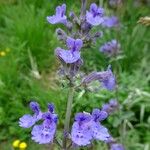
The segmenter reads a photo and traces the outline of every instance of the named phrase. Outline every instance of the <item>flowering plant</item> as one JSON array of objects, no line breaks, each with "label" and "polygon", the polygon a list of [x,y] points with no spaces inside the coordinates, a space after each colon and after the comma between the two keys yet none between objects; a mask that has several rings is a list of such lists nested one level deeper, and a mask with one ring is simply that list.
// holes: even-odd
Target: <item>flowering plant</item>
[{"label": "flowering plant", "polygon": [[[82,146],[87,146],[92,145],[93,141],[96,140],[102,141],[108,144],[109,148],[112,150],[123,150],[124,148],[120,143],[119,145],[112,136],[107,128],[102,125],[102,121],[104,120],[119,107],[117,100],[113,99],[110,100],[109,103],[103,105],[101,109],[97,108],[93,109],[92,113],[84,112],[77,113],[75,116],[74,122],[70,130],[70,123],[72,108],[74,93],[77,92],[80,87],[84,88],[88,88],[89,84],[97,80],[99,84],[99,88],[104,88],[110,91],[114,90],[116,87],[116,81],[115,76],[110,66],[109,65],[106,71],[93,72],[86,75],[80,75],[80,69],[84,63],[82,56],[82,50],[96,42],[96,40],[102,36],[102,32],[98,32],[94,33],[91,32],[92,28],[97,26],[106,27],[115,27],[119,25],[117,17],[113,16],[105,16],[105,10],[94,3],[91,4],[89,10],[86,10],[86,0],[82,0],[82,4],[81,11],[79,17],[73,12],[70,12],[69,17],[66,16],[66,4],[56,7],[56,11],[55,15],[47,17],[47,21],[51,24],[63,24],[66,28],[67,32],[59,28],[56,31],[58,39],[63,42],[66,48],[56,47],[55,54],[59,61],[61,65],[59,71],[59,75],[61,75],[64,79],[68,81],[69,92],[68,97],[66,112],[65,122],[62,142],[58,142],[56,135],[56,132],[58,120],[58,116],[55,112],[54,105],[52,104],[48,104],[48,112],[42,112],[38,103],[36,102],[31,102],[30,107],[34,114],[32,115],[27,114],[21,117],[19,121],[19,125],[24,128],[28,128],[33,127],[31,134],[34,141],[40,144],[46,144],[55,142],[59,145],[62,150],[67,150]],[[104,53],[110,57],[117,54],[120,48],[120,44],[115,40],[111,40],[113,41],[107,43],[100,48],[100,51]],[[75,81],[77,81],[77,76],[80,76],[80,83]],[[40,121],[41,124],[37,123]]]}]

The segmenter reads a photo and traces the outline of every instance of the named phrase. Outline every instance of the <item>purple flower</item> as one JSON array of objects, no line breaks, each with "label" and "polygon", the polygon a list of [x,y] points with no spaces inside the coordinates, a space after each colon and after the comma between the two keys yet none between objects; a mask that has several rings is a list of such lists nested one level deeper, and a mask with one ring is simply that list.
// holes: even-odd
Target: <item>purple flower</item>
[{"label": "purple flower", "polygon": [[113,90],[115,87],[115,77],[112,72],[110,68],[110,65],[106,71],[98,72],[94,72],[84,77],[82,81],[82,84],[86,84],[84,85],[91,83],[92,81],[96,81],[97,80],[101,83],[102,87],[103,87],[109,90]]},{"label": "purple flower", "polygon": [[94,121],[100,121],[105,120],[108,116],[107,112],[106,111],[102,111],[99,109],[94,109],[92,113],[92,114]]},{"label": "purple flower", "polygon": [[32,126],[38,121],[42,118],[42,112],[40,110],[39,104],[36,102],[31,102],[30,105],[31,110],[35,113],[34,114],[33,116],[29,114],[26,114],[22,116],[19,120],[19,126],[25,128],[30,128]]},{"label": "purple flower", "polygon": [[100,7],[99,7],[94,3],[92,3],[90,7],[90,11],[87,11],[86,14],[86,21],[90,24],[94,26],[96,26],[102,24],[104,20],[103,18],[104,14],[104,9]]},{"label": "purple flower", "polygon": [[106,128],[103,126],[98,122],[93,121],[91,124],[91,128],[93,137],[95,140],[106,141],[110,138],[110,134],[108,132],[107,128]]},{"label": "purple flower", "polygon": [[64,4],[61,6],[56,7],[56,14],[52,16],[48,16],[47,19],[47,21],[51,24],[56,24],[60,23],[65,24],[67,23],[67,17],[65,16],[66,10],[66,5]]},{"label": "purple flower", "polygon": [[80,50],[83,45],[83,44],[82,40],[78,39],[75,40],[75,39],[68,37],[70,38],[67,38],[66,44],[69,50],[65,50],[60,48],[57,48],[55,51],[57,57],[61,60],[67,64],[71,64],[77,62],[80,58]]},{"label": "purple flower", "polygon": [[60,57],[60,61],[61,60],[68,64],[73,63],[80,59],[80,52],[76,51],[77,52],[73,52],[70,50],[66,50],[59,48],[57,48],[55,52],[58,57],[59,59]]},{"label": "purple flower", "polygon": [[102,26],[110,28],[112,27],[116,27],[119,26],[119,21],[117,17],[113,16],[109,17],[104,17],[104,23],[103,21]]},{"label": "purple flower", "polygon": [[110,136],[107,129],[98,122],[100,121],[107,117],[106,115],[107,113],[97,111],[99,110],[97,109],[93,110],[93,111],[92,115],[88,113],[78,113],[75,117],[75,121],[72,127],[71,136],[71,140],[72,138],[73,143],[79,146],[85,146],[91,144],[91,141],[95,139],[97,140],[106,141]]},{"label": "purple flower", "polygon": [[76,51],[80,51],[81,47],[82,49],[83,43],[81,39],[76,39],[76,40],[72,38],[68,37],[66,43],[67,47],[74,52]]},{"label": "purple flower", "polygon": [[56,123],[54,119],[53,114],[49,113],[45,113],[43,116],[44,122],[40,125],[35,125],[32,130],[31,135],[32,133],[32,140],[33,140],[38,143],[41,144],[45,144],[53,142],[54,137],[56,130]]},{"label": "purple flower", "polygon": [[71,137],[73,142],[77,145],[80,146],[85,146],[90,144],[92,139],[92,134],[90,128],[89,129],[88,124],[83,124],[81,125],[77,122],[75,122],[72,127]]},{"label": "purple flower", "polygon": [[108,113],[108,114],[112,114],[114,112],[118,109],[119,105],[117,101],[118,100],[112,99],[109,101],[109,103],[104,104],[102,107],[102,111],[104,111]]},{"label": "purple flower", "polygon": [[114,40],[110,41],[106,43],[102,46],[100,47],[100,51],[109,56],[110,57],[115,55],[119,53],[120,48],[120,44],[116,41],[118,40]]},{"label": "purple flower", "polygon": [[55,108],[54,104],[50,103],[48,103],[48,109],[50,113],[54,113],[55,112]]},{"label": "purple flower", "polygon": [[24,115],[19,119],[19,126],[25,128],[29,128],[35,124],[37,120],[36,118],[28,114]]},{"label": "purple flower", "polygon": [[105,71],[106,78],[104,75],[104,79],[100,82],[102,82],[102,86],[108,90],[112,90],[116,87],[116,83],[114,74],[113,74],[111,69],[110,66],[109,66],[107,70],[108,71]]},{"label": "purple flower", "polygon": [[38,115],[40,111],[40,107],[38,103],[36,102],[30,102],[30,106],[29,104],[31,110],[37,115]]},{"label": "purple flower", "polygon": [[110,147],[110,150],[125,150],[124,146],[121,144],[116,143],[112,143]]},{"label": "purple flower", "polygon": [[110,139],[110,134],[108,132],[107,128],[106,128],[99,123],[99,121],[101,121],[107,118],[108,115],[107,112],[103,111],[100,111],[100,109],[94,109],[92,113],[92,117],[93,119],[91,124],[92,134],[94,139],[103,141],[107,141],[108,139],[109,137]]},{"label": "purple flower", "polygon": [[90,144],[93,137],[92,136],[92,132],[90,127],[90,123],[88,122],[90,122],[92,118],[90,114],[82,113],[78,113],[75,117],[75,121],[72,127],[71,136],[73,143],[74,143],[79,146],[85,146]]},{"label": "purple flower", "polygon": [[59,28],[55,30],[57,31],[56,32],[58,40],[65,42],[67,38],[67,35],[64,30],[63,30]]},{"label": "purple flower", "polygon": [[[53,142],[53,140],[56,130],[57,123],[58,117],[56,113],[55,115],[54,105],[50,103],[48,105],[48,112],[44,113],[43,114],[40,110],[39,104],[35,102],[31,102],[30,105],[30,107],[35,114],[33,116],[26,114],[28,115],[25,115],[19,119],[19,125],[24,128],[28,128],[32,126],[34,126],[31,133],[32,135],[32,140],[40,144],[45,144]],[[39,120],[43,120],[42,124],[39,125],[34,125]]]},{"label": "purple flower", "polygon": [[75,117],[75,121],[76,121],[80,124],[84,123],[88,123],[92,118],[92,116],[88,113],[77,113]]}]

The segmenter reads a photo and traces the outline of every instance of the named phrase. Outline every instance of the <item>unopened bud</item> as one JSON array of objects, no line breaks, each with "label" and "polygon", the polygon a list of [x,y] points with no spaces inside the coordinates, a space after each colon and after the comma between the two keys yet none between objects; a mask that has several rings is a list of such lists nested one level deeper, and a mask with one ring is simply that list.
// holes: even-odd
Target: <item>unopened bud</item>
[{"label": "unopened bud", "polygon": [[66,25],[67,29],[70,31],[72,30],[73,24],[72,23],[68,21]]},{"label": "unopened bud", "polygon": [[56,32],[58,40],[61,40],[66,41],[67,37],[67,35],[64,30],[63,30],[59,28],[55,30],[57,31]]}]

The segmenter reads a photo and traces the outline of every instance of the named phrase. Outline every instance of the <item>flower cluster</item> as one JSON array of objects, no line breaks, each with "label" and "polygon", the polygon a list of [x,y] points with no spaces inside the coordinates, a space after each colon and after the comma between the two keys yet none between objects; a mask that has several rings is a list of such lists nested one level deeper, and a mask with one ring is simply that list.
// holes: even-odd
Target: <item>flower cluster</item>
[{"label": "flower cluster", "polygon": [[[80,54],[81,48],[82,48],[87,45],[86,44],[91,42],[95,42],[96,39],[102,36],[102,32],[96,32],[93,36],[90,32],[91,29],[95,26],[102,25],[100,26],[109,27],[113,27],[118,26],[119,23],[117,17],[113,16],[110,17],[106,16],[103,8],[98,6],[94,3],[92,3],[90,7],[90,10],[85,12],[85,16],[80,16],[80,18],[77,17],[74,12],[70,12],[70,18],[67,18],[65,14],[66,12],[66,6],[64,3],[62,6],[58,6],[56,9],[56,14],[52,16],[48,16],[47,19],[50,24],[64,24],[67,28],[69,32],[70,30],[71,35],[69,36],[61,29],[60,28],[56,30],[57,35],[59,40],[65,41],[64,42],[67,48],[67,50],[64,49],[59,47],[55,49],[55,54],[58,58],[60,61],[62,65],[61,72],[62,72],[66,75],[75,76],[78,71],[80,67],[83,63],[83,61]],[[77,25],[79,27],[76,32],[72,32],[73,30]]]},{"label": "flower cluster", "polygon": [[109,101],[110,102],[103,105],[101,110],[97,108],[93,110],[91,114],[86,112],[81,113],[77,113],[75,117],[75,121],[72,127],[71,136],[71,138],[74,144],[78,146],[83,146],[90,145],[93,140],[99,140],[104,142],[110,145],[111,150],[124,150],[124,147],[120,144],[116,143],[115,141],[109,132],[107,128],[103,126],[101,122],[104,120],[111,114],[119,107],[117,100],[113,99],[112,99]]},{"label": "flower cluster", "polygon": [[92,113],[93,114],[85,113],[80,113],[76,114],[75,119],[75,121],[72,127],[71,137],[73,142],[77,145],[80,146],[85,146],[91,144],[91,141],[95,139],[96,140],[106,141],[110,138],[110,134],[108,132],[107,128],[103,127],[100,122],[105,119],[107,118],[108,114],[104,111],[102,111],[98,109],[94,109]]},{"label": "flower cluster", "polygon": [[[54,109],[54,105],[52,104],[48,104],[48,112],[41,112],[39,105],[37,102],[31,102],[30,104],[30,108],[34,113],[33,115],[27,114],[26,114],[19,119],[19,126],[25,128],[29,128],[33,126],[32,133],[31,131],[32,139],[32,140],[39,143],[40,144],[44,144],[53,142],[54,137],[56,129],[57,124],[57,120],[58,118],[56,113],[55,115]],[[39,120],[43,120],[43,123],[39,125],[35,125]]]},{"label": "flower cluster", "polygon": [[[114,90],[116,87],[116,81],[115,76],[110,65],[108,67],[106,71],[96,71],[84,76],[80,76],[80,84],[76,83],[76,78],[81,66],[85,63],[82,58],[82,50],[87,47],[91,47],[92,43],[96,42],[98,38],[102,37],[103,33],[101,32],[91,32],[91,29],[98,26],[105,27],[115,27],[119,25],[118,17],[112,16],[106,16],[104,8],[98,6],[94,3],[91,4],[89,10],[86,10],[86,0],[82,0],[82,4],[81,13],[79,18],[73,11],[69,13],[69,17],[66,16],[66,4],[56,7],[56,14],[47,17],[47,21],[51,24],[62,24],[67,28],[67,32],[60,28],[56,29],[57,38],[64,43],[64,47],[57,47],[55,50],[55,55],[58,59],[61,65],[59,72],[69,83],[71,93],[68,97],[68,102],[66,112],[66,118],[64,130],[65,135],[64,136],[63,145],[59,144],[61,148],[68,150],[67,149],[69,144],[65,144],[71,139],[71,148],[73,145],[80,146],[85,146],[91,144],[93,140],[99,140],[104,142],[109,145],[111,150],[123,150],[120,144],[117,144],[110,134],[107,128],[102,125],[102,121],[105,119],[118,108],[118,102],[113,99],[109,101],[109,103],[103,105],[101,110],[97,108],[93,110],[91,114],[86,112],[80,113],[75,114],[75,120],[72,126],[71,134],[69,128],[73,96],[73,91],[77,91],[75,87],[83,86],[83,88],[88,87],[91,82],[98,81],[101,87],[99,88],[104,88],[110,91]],[[27,114],[20,118],[19,123],[20,127],[26,128],[33,127],[31,134],[34,141],[40,144],[52,143],[56,132],[57,122],[58,118],[54,111],[54,104],[48,104],[48,112],[43,113],[40,109],[39,104],[35,102],[30,102],[30,108],[34,113],[33,115]],[[107,43],[100,48],[100,51],[110,56],[117,54],[120,48],[120,44],[115,40],[111,40],[113,41]],[[34,125],[42,119],[42,124]]]}]

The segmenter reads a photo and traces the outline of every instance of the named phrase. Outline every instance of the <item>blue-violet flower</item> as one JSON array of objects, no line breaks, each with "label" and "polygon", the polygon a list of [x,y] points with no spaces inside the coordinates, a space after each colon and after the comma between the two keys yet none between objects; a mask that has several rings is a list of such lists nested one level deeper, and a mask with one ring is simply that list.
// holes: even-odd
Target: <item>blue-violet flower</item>
[{"label": "blue-violet flower", "polygon": [[47,21],[51,24],[56,24],[60,23],[65,24],[67,23],[67,17],[65,16],[66,10],[66,5],[64,4],[61,6],[56,7],[56,14],[52,16],[48,16],[47,19]]},{"label": "blue-violet flower", "polygon": [[42,112],[40,110],[39,104],[36,102],[31,102],[30,104],[30,108],[34,113],[34,115],[26,114],[22,116],[19,120],[19,126],[25,128],[30,128],[32,126],[38,121],[42,118]]},{"label": "blue-violet flower", "polygon": [[100,7],[99,7],[94,3],[92,3],[90,7],[90,11],[87,11],[86,14],[86,21],[90,24],[94,26],[96,26],[102,24],[104,20],[103,18],[104,14],[104,9]]},{"label": "blue-violet flower", "polygon": [[32,130],[31,135],[32,133],[32,140],[33,140],[38,143],[41,144],[45,144],[53,142],[54,137],[56,130],[56,122],[57,124],[55,116],[49,112],[44,114],[43,114],[42,118],[44,119],[43,123],[40,125],[35,125]]},{"label": "blue-violet flower", "polygon": [[69,64],[74,63],[80,59],[80,50],[83,45],[83,43],[81,39],[74,39],[70,37],[68,37],[66,41],[66,44],[69,50],[65,50],[61,48],[57,48],[55,51],[56,56],[61,60],[67,64]]},{"label": "blue-violet flower", "polygon": [[[24,128],[28,128],[32,126],[33,126],[32,133],[31,131],[32,136],[32,140],[39,143],[40,144],[45,144],[53,142],[54,137],[56,130],[57,123],[58,117],[54,110],[54,105],[49,103],[48,106],[48,112],[44,113],[43,114],[40,110],[39,104],[36,102],[31,102],[30,105],[30,107],[35,114],[33,116],[29,115],[30,114],[25,115],[19,119],[19,125]],[[43,120],[43,123],[38,125],[34,125],[38,120]]]},{"label": "blue-violet flower", "polygon": [[95,139],[97,140],[106,141],[107,141],[108,138],[110,138],[110,134],[109,134],[107,129],[98,122],[103,120],[107,117],[107,113],[103,111],[97,110],[99,109],[94,109],[92,113],[92,115],[88,113],[80,113],[76,114],[75,118],[75,122],[73,124],[71,134],[71,138],[74,144],[78,145],[79,146],[85,146],[91,144],[91,141]]}]

